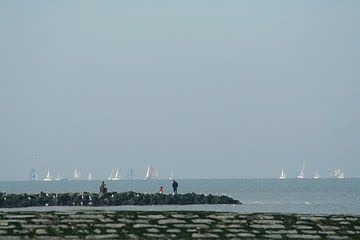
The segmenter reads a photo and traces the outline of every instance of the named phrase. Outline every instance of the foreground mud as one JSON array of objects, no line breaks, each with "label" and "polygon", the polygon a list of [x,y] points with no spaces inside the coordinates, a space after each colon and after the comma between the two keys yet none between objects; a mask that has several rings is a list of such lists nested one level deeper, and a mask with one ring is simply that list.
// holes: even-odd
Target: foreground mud
[{"label": "foreground mud", "polygon": [[125,211],[86,210],[84,211],[44,212],[18,211],[0,212],[0,239],[121,239],[238,239],[249,239],[253,238],[262,239],[360,239],[360,215],[306,215],[284,214],[250,214],[214,212],[171,211],[167,212]]}]

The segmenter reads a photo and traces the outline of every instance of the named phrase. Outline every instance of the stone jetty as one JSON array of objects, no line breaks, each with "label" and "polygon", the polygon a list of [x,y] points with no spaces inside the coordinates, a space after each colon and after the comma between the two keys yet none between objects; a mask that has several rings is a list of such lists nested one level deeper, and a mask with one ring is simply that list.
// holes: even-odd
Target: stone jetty
[{"label": "stone jetty", "polygon": [[218,212],[186,211],[167,211],[163,212],[96,210],[90,210],[56,211],[14,211],[0,212],[0,239],[44,239],[48,240],[67,239],[187,239],[360,239],[360,215],[309,215],[287,214],[256,213],[250,214]]},{"label": "stone jetty", "polygon": [[173,194],[160,194],[158,193],[154,194],[138,193],[130,191],[121,193],[111,192],[104,194],[90,193],[86,192],[82,193],[49,193],[29,194],[25,193],[21,194],[14,194],[0,193],[0,208],[28,207],[45,206],[109,206],[132,205],[177,205],[200,204],[242,204],[237,200],[235,200],[230,197],[223,195],[210,195],[191,193],[171,195]]}]

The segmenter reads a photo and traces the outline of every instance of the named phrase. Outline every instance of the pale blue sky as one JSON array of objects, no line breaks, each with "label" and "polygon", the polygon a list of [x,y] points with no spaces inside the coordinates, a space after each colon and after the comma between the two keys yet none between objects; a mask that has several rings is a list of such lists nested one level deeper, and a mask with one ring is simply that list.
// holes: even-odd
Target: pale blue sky
[{"label": "pale blue sky", "polygon": [[283,167],[293,178],[306,160],[305,176],[312,177],[318,168],[323,177],[329,168],[342,167],[348,177],[359,177],[360,153],[360,1],[311,0],[307,1],[79,1],[3,1],[0,7],[0,180],[25,179],[31,168],[35,168],[42,178],[49,167],[55,175],[58,171],[69,177],[76,166],[85,176],[90,171],[95,178],[107,177],[113,167],[119,167],[123,176],[131,166],[135,171],[136,177],[143,178],[148,162],[158,168],[162,177],[168,177],[171,171],[177,177],[187,178],[258,177],[277,177]]}]

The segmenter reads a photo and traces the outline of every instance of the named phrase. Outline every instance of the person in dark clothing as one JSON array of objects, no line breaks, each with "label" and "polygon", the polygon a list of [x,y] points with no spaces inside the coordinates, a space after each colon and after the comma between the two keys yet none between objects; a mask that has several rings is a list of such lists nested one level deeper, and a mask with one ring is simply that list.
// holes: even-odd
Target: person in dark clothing
[{"label": "person in dark clothing", "polygon": [[172,185],[173,189],[173,193],[174,195],[177,194],[178,183],[174,180],[173,181]]},{"label": "person in dark clothing", "polygon": [[107,189],[105,184],[103,180],[100,186],[100,193],[104,194],[107,193]]}]

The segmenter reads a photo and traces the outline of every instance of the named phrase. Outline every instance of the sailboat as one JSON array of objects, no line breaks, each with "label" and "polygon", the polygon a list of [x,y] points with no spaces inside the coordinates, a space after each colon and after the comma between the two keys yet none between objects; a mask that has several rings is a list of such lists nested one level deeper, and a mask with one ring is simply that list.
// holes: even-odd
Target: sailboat
[{"label": "sailboat", "polygon": [[317,169],[314,177],[314,179],[319,179],[320,177],[318,170]]},{"label": "sailboat", "polygon": [[173,180],[174,179],[174,175],[172,171],[170,174],[169,180]]},{"label": "sailboat", "polygon": [[92,180],[92,176],[90,172],[88,175],[88,180],[91,181]]},{"label": "sailboat", "polygon": [[341,179],[345,178],[345,176],[343,170],[339,169],[335,169],[335,174],[334,174],[336,178]]},{"label": "sailboat", "polygon": [[32,181],[37,181],[38,180],[38,176],[35,169],[31,169],[31,170],[29,174],[29,180]]},{"label": "sailboat", "polygon": [[55,180],[58,181],[64,181],[69,180],[63,176],[64,175],[58,174]]},{"label": "sailboat", "polygon": [[286,175],[284,171],[284,169],[282,169],[281,174],[279,177],[279,179],[286,179]]},{"label": "sailboat", "polygon": [[303,164],[300,174],[296,177],[299,179],[303,179],[304,177],[305,162],[304,160]]},{"label": "sailboat", "polygon": [[159,174],[158,170],[153,167],[149,164],[146,172],[145,179],[146,180],[154,179],[158,179],[159,178]]},{"label": "sailboat", "polygon": [[118,168],[116,169],[117,170],[113,169],[109,178],[107,179],[110,180],[119,180],[121,179],[120,176]]},{"label": "sailboat", "polygon": [[75,168],[73,177],[75,181],[76,180],[80,180],[80,172]]},{"label": "sailboat", "polygon": [[131,180],[134,179],[134,170],[131,168],[130,168],[127,173],[127,179]]},{"label": "sailboat", "polygon": [[145,178],[146,180],[151,179],[152,179],[154,170],[153,169],[149,163],[148,168],[146,171]]},{"label": "sailboat", "polygon": [[42,180],[45,181],[52,181],[52,178],[50,174],[50,170],[48,169],[47,173],[44,179]]}]

